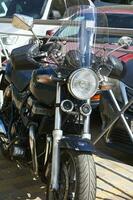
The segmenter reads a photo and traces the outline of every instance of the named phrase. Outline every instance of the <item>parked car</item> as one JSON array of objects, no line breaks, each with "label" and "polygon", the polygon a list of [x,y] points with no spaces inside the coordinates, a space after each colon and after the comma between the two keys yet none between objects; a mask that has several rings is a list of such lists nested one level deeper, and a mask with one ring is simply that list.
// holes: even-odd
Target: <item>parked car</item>
[{"label": "parked car", "polygon": [[[117,101],[121,109],[133,96],[133,78],[132,80],[133,72],[133,55],[132,53],[128,53],[128,51],[129,50],[133,51],[133,43],[132,43],[130,48],[128,49],[124,51],[126,52],[115,52],[114,54],[124,63],[126,71],[125,75],[121,81],[113,80],[115,79],[111,79],[107,80],[113,85],[112,90]],[[133,154],[133,143],[123,122],[120,118],[112,127],[107,133],[105,136],[105,142],[110,146],[119,150]],[[109,25],[110,27],[119,28],[133,28],[133,6],[115,6],[115,8],[107,9],[104,8],[106,13],[108,13]],[[110,94],[108,91],[104,91],[102,95],[101,101],[100,104],[100,111],[102,119],[103,127],[103,129],[113,120],[118,111],[114,105],[111,98]],[[129,127],[129,128],[133,133],[133,106],[131,105],[127,110],[125,113],[125,119],[127,120]],[[110,46],[113,45],[118,42],[120,36],[116,35],[112,35],[109,40]]]}]

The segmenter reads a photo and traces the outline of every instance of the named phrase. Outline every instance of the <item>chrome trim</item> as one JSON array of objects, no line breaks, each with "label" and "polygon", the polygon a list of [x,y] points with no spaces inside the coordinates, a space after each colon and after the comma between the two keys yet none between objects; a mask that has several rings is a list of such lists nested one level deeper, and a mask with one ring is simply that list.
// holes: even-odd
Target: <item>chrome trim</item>
[{"label": "chrome trim", "polygon": [[[52,158],[52,162],[51,179],[51,188],[52,190],[56,190],[57,191],[59,187],[58,179],[59,175],[60,161],[60,155],[59,146],[59,142],[63,135],[63,131],[61,129],[61,112],[60,108],[61,96],[61,86],[59,82],[57,82],[56,93],[56,100],[55,117],[55,125],[52,135],[53,133],[53,145]],[[58,78],[60,75],[61,74],[58,74]]]},{"label": "chrome trim", "polygon": [[[73,97],[80,100],[86,100],[87,102],[87,99],[92,97],[97,92],[99,85],[99,79],[96,73],[92,69],[88,68],[81,68],[76,70],[72,73],[71,74],[68,79],[67,86],[68,90]],[[72,85],[73,81],[75,78],[75,77],[77,74],[83,72],[81,71],[90,72],[92,76],[93,73],[93,76],[95,79],[96,86],[94,91],[93,92],[90,96],[86,98],[80,97],[74,94]]]},{"label": "chrome trim", "polygon": [[61,130],[53,130],[53,145],[52,160],[52,165],[51,178],[51,182],[52,190],[58,190],[59,186],[58,181],[59,175],[60,159],[59,145],[59,141],[61,140],[63,133],[63,131]]},{"label": "chrome trim", "polygon": [[[67,99],[66,99],[62,101],[61,104],[61,110],[64,112],[69,113],[73,111],[74,107],[74,106],[73,102]],[[68,110],[64,108],[64,103],[65,103],[68,102],[71,104],[71,108]]]},{"label": "chrome trim", "polygon": [[[113,101],[115,106],[116,106],[116,108],[120,114],[120,118],[121,118],[127,130],[131,140],[133,143],[133,134],[130,128],[124,115],[125,110],[123,113],[122,110],[119,105],[112,90],[109,91],[111,97]],[[129,102],[128,100],[127,104]],[[125,105],[127,105],[126,103]]]},{"label": "chrome trim", "polygon": [[121,118],[127,130],[131,140],[133,143],[133,134],[128,124],[124,115],[125,111],[133,104],[133,98],[129,100],[129,102],[125,105],[121,108],[123,109],[121,109],[118,103],[112,90],[109,90],[110,95],[118,112],[118,113],[114,118],[107,126],[103,131],[102,134],[99,135],[93,143],[95,145],[107,132],[115,123],[119,118]]},{"label": "chrome trim", "polygon": [[[92,108],[89,102],[89,105],[88,103],[84,103],[80,108],[80,113],[84,116],[89,116],[90,115],[92,111]],[[86,114],[83,110],[83,106],[86,106],[84,105],[88,105],[89,109],[89,112],[87,113]]]},{"label": "chrome trim", "polygon": [[33,125],[32,124],[29,128],[29,139],[31,154],[32,158],[33,170],[35,176],[38,176],[38,164],[37,157],[36,146],[35,131],[35,126]]},{"label": "chrome trim", "polygon": [[124,99],[124,101],[125,106],[128,102],[128,99],[126,89],[127,86],[122,82],[120,80],[120,87],[122,95],[123,101]]},{"label": "chrome trim", "polygon": [[56,92],[56,105],[57,105],[55,109],[55,128],[53,129],[58,130],[62,129],[61,128],[61,119],[60,106],[57,106],[60,104],[61,98],[60,100],[61,96],[61,88],[60,83],[57,83]]},{"label": "chrome trim", "polygon": [[[90,111],[88,115],[89,116],[83,116],[84,120],[83,120],[84,122],[83,125],[84,123],[83,128],[82,138],[86,139],[91,140],[90,126],[90,117],[92,109],[91,109],[90,110]],[[90,109],[91,107],[90,102],[90,100],[89,100],[86,102],[90,105]]]},{"label": "chrome trim", "polygon": [[48,160],[49,155],[51,151],[51,146],[52,148],[51,144],[52,140],[50,139],[52,138],[47,136],[45,150],[45,155],[44,162],[44,166],[45,166]]}]

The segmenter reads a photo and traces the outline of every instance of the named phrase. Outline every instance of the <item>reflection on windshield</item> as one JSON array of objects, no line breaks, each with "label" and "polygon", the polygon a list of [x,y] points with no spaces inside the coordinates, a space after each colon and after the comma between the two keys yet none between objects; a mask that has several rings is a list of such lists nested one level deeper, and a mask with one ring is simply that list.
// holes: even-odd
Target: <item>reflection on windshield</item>
[{"label": "reflection on windshield", "polygon": [[[58,38],[78,38],[80,34],[80,26],[66,26],[68,27],[63,27],[58,30],[55,34],[55,36],[58,36]],[[93,17],[91,13],[87,12],[83,12],[83,14],[81,11],[81,13],[73,15],[71,18],[71,20],[76,21],[86,21],[86,25],[91,26],[89,27],[93,27],[92,22],[95,20],[91,18]],[[103,27],[107,27],[107,18],[105,14],[101,13],[97,13],[96,20],[96,25],[94,26]],[[100,34],[96,37],[98,37],[100,42],[102,41],[105,42],[104,38],[103,40],[104,35],[102,33],[100,36]],[[100,39],[101,37],[102,39],[102,40]],[[109,40],[105,41],[108,42],[108,41]],[[106,33],[105,34],[106,36]]]},{"label": "reflection on windshield", "polygon": [[[97,13],[97,25],[98,27],[102,27],[107,26],[103,19],[106,19],[107,19],[108,27],[119,28],[132,28],[133,26],[133,21],[132,19],[133,15],[131,14],[125,14],[105,13],[104,15],[103,14]],[[55,35],[61,38],[66,37],[77,38],[79,34],[79,27],[67,26],[67,27],[60,29],[59,30]],[[104,35],[104,41],[111,43],[117,43],[119,38],[122,36],[114,35],[110,35],[109,37],[109,33],[108,33]],[[83,13],[85,14],[75,15],[71,18],[74,19],[76,21],[89,20],[89,13]],[[97,40],[101,41],[100,40],[100,36],[101,35],[97,36]],[[101,39],[103,40],[103,34]],[[106,18],[105,17],[106,14]],[[106,37],[107,35],[107,39]]]},{"label": "reflection on windshield", "polygon": [[0,0],[0,17],[6,17],[10,18],[12,17],[14,13],[22,14],[26,15],[31,16],[34,18],[40,18],[42,14],[41,14],[43,6],[45,0]]}]

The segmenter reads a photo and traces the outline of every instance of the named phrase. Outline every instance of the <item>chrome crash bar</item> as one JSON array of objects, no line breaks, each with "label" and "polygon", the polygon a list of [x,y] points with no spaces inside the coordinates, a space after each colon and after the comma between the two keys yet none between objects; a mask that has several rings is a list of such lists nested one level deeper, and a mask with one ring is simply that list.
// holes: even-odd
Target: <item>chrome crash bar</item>
[{"label": "chrome crash bar", "polygon": [[129,126],[126,119],[124,115],[125,111],[133,104],[133,98],[130,99],[127,104],[124,105],[122,109],[120,107],[118,103],[112,90],[109,90],[109,93],[116,109],[117,109],[118,113],[115,117],[107,126],[103,131],[97,138],[93,143],[95,146],[103,136],[106,135],[107,131],[114,125],[117,120],[121,118],[123,122],[123,126],[124,124],[126,128],[130,137],[130,138],[133,143],[133,134],[130,127]]}]

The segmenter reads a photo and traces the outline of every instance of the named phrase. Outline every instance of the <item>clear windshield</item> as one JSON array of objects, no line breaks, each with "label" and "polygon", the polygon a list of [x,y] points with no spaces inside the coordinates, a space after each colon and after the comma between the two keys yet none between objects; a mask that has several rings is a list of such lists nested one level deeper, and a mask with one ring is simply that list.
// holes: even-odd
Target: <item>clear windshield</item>
[{"label": "clear windshield", "polygon": [[88,1],[88,5],[78,5],[76,11],[74,7],[67,8],[65,15],[67,20],[66,21],[62,21],[62,25],[59,29],[54,35],[51,39],[51,40],[55,40],[60,43],[62,43],[62,48],[61,50],[64,55],[68,53],[69,51],[73,53],[74,52],[70,50],[75,50],[79,56],[80,67],[92,67],[92,63],[96,61],[94,61],[95,56],[102,58],[105,56],[105,46],[108,42],[108,32],[107,30],[103,30],[99,27],[103,27],[107,28],[107,18],[105,14],[99,12],[91,2],[91,6]]},{"label": "clear windshield", "polygon": [[42,10],[46,0],[0,0],[0,17],[5,17],[10,18],[12,17],[14,13],[22,14],[26,15],[31,16],[34,18],[40,18],[42,14]]}]

